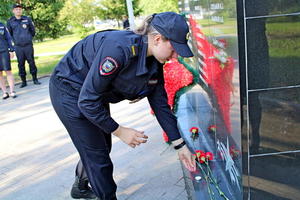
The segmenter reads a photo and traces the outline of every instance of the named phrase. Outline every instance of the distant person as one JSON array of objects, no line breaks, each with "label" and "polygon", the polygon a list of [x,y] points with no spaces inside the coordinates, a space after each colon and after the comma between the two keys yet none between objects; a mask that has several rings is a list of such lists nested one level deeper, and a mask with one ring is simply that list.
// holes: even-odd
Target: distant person
[{"label": "distant person", "polygon": [[[3,92],[3,97],[1,98],[6,99],[10,97],[14,98],[16,97],[16,93],[14,90],[14,79],[13,75],[11,71],[11,64],[10,59],[14,57],[14,52],[13,54],[14,49],[12,40],[10,35],[7,29],[4,24],[0,22],[0,86]],[[10,93],[7,92],[5,80],[3,76],[3,71],[5,71],[10,90]]]},{"label": "distant person", "polygon": [[123,19],[123,29],[129,29],[130,27],[129,21],[127,16],[124,16]]},{"label": "distant person", "polygon": [[32,40],[35,35],[35,28],[31,18],[26,16],[22,16],[22,5],[18,4],[14,4],[12,12],[14,13],[14,16],[10,18],[7,22],[7,27],[12,37],[15,44],[15,50],[18,62],[19,74],[21,78],[22,82],[20,88],[27,86],[26,75],[25,64],[26,59],[30,68],[30,72],[32,76],[33,83],[37,85],[41,84],[37,78],[37,68],[35,64],[34,57],[34,52]]},{"label": "distant person", "polygon": [[[110,155],[112,144],[112,135],[117,136],[123,142],[133,148],[147,142],[148,137],[141,131],[120,125],[111,117],[109,103],[117,103],[126,99],[133,103],[146,97],[154,112],[157,119],[178,152],[179,158],[190,171],[196,171],[196,166],[194,157],[181,137],[177,125],[177,119],[173,114],[167,102],[167,95],[164,88],[163,64],[172,58],[194,56],[187,44],[187,36],[189,29],[184,17],[172,12],[166,12],[150,16],[146,19],[142,27],[134,31],[127,31],[109,30],[95,33],[78,42],[64,57],[55,68],[50,80],[49,88],[51,101],[55,111],[67,130],[73,142],[79,153],[81,159],[77,166],[75,182],[70,193],[73,198],[94,198],[96,194],[98,200],[116,200],[116,184],[113,178],[113,165]],[[92,187],[92,191],[88,186],[88,180]]]}]

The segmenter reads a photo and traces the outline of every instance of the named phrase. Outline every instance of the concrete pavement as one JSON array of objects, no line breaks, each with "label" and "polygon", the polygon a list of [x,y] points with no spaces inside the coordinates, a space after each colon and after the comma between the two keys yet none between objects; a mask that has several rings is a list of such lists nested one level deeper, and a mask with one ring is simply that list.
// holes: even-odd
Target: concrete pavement
[{"label": "concrete pavement", "polygon": [[[18,97],[14,99],[0,100],[0,200],[70,200],[69,191],[74,179],[74,169],[78,159],[78,155],[68,135],[52,108],[48,93],[48,85],[49,77],[40,79],[42,85],[37,86],[29,82],[28,86],[22,89],[16,88]],[[119,200],[186,200],[187,196],[181,166],[176,153],[164,143],[161,135],[162,131],[154,117],[150,115],[150,109],[146,100],[131,105],[126,101],[113,105],[111,109],[113,118],[122,125],[145,131],[149,138],[148,143],[134,149],[130,148],[114,136],[111,156],[115,166],[114,174],[118,189],[117,194]]]}]

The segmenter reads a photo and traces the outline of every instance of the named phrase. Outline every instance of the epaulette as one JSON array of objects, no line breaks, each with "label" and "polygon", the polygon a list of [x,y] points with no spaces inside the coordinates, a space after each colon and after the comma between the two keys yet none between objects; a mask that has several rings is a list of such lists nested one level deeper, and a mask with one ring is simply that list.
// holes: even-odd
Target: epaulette
[{"label": "epaulette", "polygon": [[130,46],[131,57],[133,57],[137,56],[139,52],[138,53],[139,48],[138,48],[137,44],[134,44]]}]

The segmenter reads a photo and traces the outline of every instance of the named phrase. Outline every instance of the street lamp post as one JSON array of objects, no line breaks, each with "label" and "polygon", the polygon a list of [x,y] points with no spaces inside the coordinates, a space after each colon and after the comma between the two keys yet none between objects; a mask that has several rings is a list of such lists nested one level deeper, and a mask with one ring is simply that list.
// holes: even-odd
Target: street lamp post
[{"label": "street lamp post", "polygon": [[129,19],[130,29],[133,30],[135,28],[134,19],[133,9],[132,4],[132,0],[126,0],[128,15]]}]

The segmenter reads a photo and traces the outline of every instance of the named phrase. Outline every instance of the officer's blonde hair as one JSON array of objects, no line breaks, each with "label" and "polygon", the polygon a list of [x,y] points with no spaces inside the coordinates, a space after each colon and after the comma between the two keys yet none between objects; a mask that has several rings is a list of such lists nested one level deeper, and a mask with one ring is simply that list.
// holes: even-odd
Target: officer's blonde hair
[{"label": "officer's blonde hair", "polygon": [[163,40],[167,40],[167,38],[158,32],[151,24],[152,18],[153,20],[153,15],[149,15],[151,16],[146,17],[141,26],[140,26],[134,30],[132,31],[135,33],[139,35],[156,35],[160,34],[161,35]]}]

